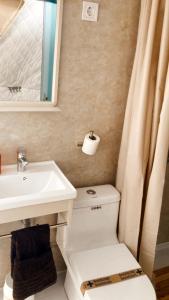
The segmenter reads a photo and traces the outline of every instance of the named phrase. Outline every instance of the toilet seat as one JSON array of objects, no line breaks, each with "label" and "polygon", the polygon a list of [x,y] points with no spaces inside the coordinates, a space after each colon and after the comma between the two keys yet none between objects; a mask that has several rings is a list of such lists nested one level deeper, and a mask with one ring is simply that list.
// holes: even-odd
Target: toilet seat
[{"label": "toilet seat", "polygon": [[[106,247],[83,251],[73,253],[69,255],[69,260],[72,271],[76,279],[77,284],[77,288],[80,289],[82,283],[86,281],[95,279],[124,272],[131,270],[140,268],[140,266],[128,249],[124,244],[114,244]],[[142,275],[142,276],[116,283],[93,289],[86,291],[83,299],[86,300],[141,300],[156,300],[156,295],[153,287],[150,280],[146,275]]]}]

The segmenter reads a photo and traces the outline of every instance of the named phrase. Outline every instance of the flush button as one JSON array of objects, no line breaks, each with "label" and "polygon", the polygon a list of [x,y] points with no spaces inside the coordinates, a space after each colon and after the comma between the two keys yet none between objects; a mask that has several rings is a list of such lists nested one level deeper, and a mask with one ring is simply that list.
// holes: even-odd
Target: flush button
[{"label": "flush button", "polygon": [[96,191],[92,189],[90,189],[86,191],[88,193],[86,194],[92,195],[96,195]]}]

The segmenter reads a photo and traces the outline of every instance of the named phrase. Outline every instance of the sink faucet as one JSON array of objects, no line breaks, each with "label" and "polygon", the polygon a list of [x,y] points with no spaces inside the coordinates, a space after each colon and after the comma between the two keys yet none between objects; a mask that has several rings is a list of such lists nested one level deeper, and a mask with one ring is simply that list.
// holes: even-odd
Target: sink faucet
[{"label": "sink faucet", "polygon": [[28,162],[26,158],[26,153],[24,147],[19,147],[18,151],[17,152],[17,171],[20,172],[24,172],[26,168],[26,167],[28,164]]}]

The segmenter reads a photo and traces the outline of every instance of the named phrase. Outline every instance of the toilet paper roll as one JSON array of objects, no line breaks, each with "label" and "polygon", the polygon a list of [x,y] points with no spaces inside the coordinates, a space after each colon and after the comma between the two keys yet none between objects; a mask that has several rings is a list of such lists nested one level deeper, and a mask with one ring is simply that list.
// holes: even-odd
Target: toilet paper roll
[{"label": "toilet paper roll", "polygon": [[83,152],[88,155],[94,155],[96,153],[98,146],[100,142],[100,137],[98,135],[94,134],[93,134],[91,138],[91,133],[87,133],[89,134],[86,134],[84,140],[82,148],[82,152]]}]

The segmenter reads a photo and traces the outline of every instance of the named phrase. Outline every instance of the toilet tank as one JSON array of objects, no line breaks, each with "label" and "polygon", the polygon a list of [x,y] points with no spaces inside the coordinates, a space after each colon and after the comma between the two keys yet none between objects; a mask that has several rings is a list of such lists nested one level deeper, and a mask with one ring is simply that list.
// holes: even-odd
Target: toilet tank
[{"label": "toilet tank", "polygon": [[64,248],[69,251],[78,251],[100,247],[112,244],[118,243],[117,235],[116,233],[119,207],[120,195],[118,191],[111,185],[100,185],[102,186],[97,186],[82,188],[77,189],[77,197],[74,201],[71,223],[68,227],[64,229]]}]

